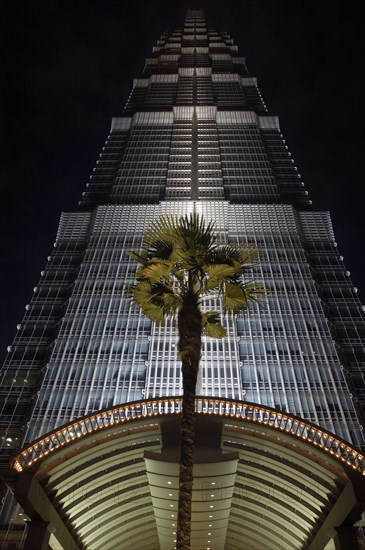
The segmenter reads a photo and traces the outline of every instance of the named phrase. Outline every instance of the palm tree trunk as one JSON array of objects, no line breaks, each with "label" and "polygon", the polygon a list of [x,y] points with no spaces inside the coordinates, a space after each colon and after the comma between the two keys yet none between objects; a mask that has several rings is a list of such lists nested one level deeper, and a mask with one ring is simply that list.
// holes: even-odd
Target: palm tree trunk
[{"label": "palm tree trunk", "polygon": [[184,303],[179,313],[178,319],[180,359],[182,363],[183,385],[183,395],[181,421],[180,456],[179,487],[178,518],[177,541],[176,550],[190,550],[191,524],[191,509],[193,478],[193,458],[196,420],[195,406],[196,384],[201,350],[202,320],[201,314],[196,296],[191,292],[184,299]]}]

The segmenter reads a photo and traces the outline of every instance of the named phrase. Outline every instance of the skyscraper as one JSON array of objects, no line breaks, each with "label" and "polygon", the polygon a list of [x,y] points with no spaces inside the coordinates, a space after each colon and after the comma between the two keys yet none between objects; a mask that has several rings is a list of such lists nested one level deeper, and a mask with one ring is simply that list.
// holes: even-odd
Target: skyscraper
[{"label": "skyscraper", "polygon": [[[76,212],[62,214],[54,247],[3,366],[2,390],[5,400],[1,416],[3,463],[7,464],[14,450],[75,419],[127,403],[181,395],[181,374],[176,352],[176,326],[170,319],[163,327],[152,324],[131,302],[124,288],[133,281],[136,264],[125,252],[140,247],[143,232],[156,217],[166,214],[180,216],[194,211],[215,222],[219,242],[256,244],[260,250],[260,263],[252,269],[252,276],[270,288],[270,299],[249,307],[248,316],[224,316],[227,336],[222,342],[204,338],[198,392],[200,396],[255,403],[315,424],[359,448],[365,445],[359,417],[363,416],[365,379],[361,338],[364,314],[336,245],[329,213],[314,210],[281,133],[278,117],[269,114],[258,89],[256,79],[250,75],[230,36],[225,32],[207,29],[203,12],[188,10],[183,28],[162,35],[134,85],[122,116],[112,120],[111,129]],[[13,512],[8,504],[3,523],[8,523]]]}]

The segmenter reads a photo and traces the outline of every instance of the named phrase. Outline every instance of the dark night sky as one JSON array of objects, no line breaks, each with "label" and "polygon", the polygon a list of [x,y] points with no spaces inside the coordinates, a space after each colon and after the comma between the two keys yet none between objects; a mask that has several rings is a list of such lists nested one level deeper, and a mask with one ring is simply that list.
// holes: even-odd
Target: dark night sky
[{"label": "dark night sky", "polygon": [[259,87],[271,114],[278,114],[285,139],[317,210],[331,210],[338,244],[355,286],[360,287],[361,297],[365,300],[364,265],[364,140],[365,109],[364,104],[365,14],[361,2],[329,0],[216,0],[197,2],[170,1],[57,0],[7,1],[0,2],[1,33],[5,40],[5,81],[2,87],[5,112],[1,167],[2,191],[1,217],[0,357],[11,341],[42,270],[53,246],[60,212],[76,210],[78,202],[110,127],[110,117],[120,115],[132,83],[162,32],[182,25],[186,7],[204,7],[210,26],[225,29],[231,34],[252,75],[258,77]]}]

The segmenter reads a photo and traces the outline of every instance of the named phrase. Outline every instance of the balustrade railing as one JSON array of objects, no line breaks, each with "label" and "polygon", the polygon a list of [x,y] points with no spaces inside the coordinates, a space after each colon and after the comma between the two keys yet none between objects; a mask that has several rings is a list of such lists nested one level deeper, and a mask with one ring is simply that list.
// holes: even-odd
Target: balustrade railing
[{"label": "balustrade railing", "polygon": [[[271,408],[251,403],[224,399],[196,397],[196,410],[198,414],[218,416],[264,425],[306,441],[343,462],[365,476],[365,456],[344,441],[316,426],[291,415],[283,413]],[[125,423],[162,416],[180,414],[182,403],[182,397],[170,397],[128,403],[89,415],[59,428],[35,441],[20,452],[13,460],[13,468],[18,471],[22,471],[58,449],[90,434]]]}]

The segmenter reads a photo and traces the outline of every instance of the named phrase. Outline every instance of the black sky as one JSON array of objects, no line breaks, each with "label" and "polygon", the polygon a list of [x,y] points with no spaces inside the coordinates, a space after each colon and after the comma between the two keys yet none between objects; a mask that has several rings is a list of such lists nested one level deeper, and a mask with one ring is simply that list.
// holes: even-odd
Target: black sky
[{"label": "black sky", "polygon": [[163,32],[182,25],[186,7],[204,7],[209,25],[227,30],[245,57],[250,74],[258,77],[258,85],[271,114],[279,114],[282,131],[316,210],[331,210],[338,245],[355,286],[360,287],[360,294],[365,300],[364,263],[364,225],[365,117],[364,94],[365,24],[364,9],[359,1],[313,0],[239,0],[184,1],[42,0],[24,1],[10,0],[0,2],[1,33],[5,41],[3,60],[5,68],[1,95],[5,109],[1,167],[1,203],[0,357],[11,342],[38,279],[53,246],[60,212],[76,210],[78,202],[109,130],[111,117],[120,115],[134,79],[140,73],[144,61]]}]

